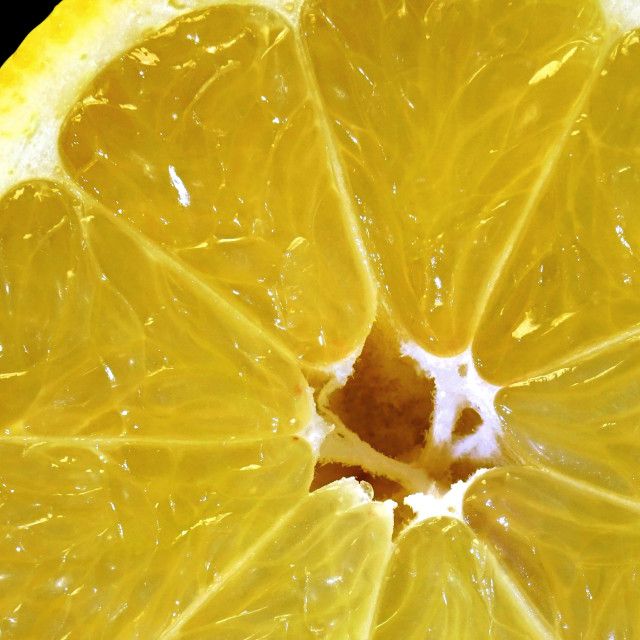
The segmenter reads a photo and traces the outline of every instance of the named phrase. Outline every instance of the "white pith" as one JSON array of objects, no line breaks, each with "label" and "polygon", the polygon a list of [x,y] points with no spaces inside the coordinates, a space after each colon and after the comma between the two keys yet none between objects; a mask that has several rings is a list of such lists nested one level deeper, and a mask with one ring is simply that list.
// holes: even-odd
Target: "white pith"
[{"label": "white pith", "polygon": [[[433,379],[435,384],[434,410],[430,432],[431,444],[436,447],[448,447],[454,459],[465,457],[482,460],[495,457],[499,451],[497,439],[501,432],[501,424],[494,406],[495,397],[500,388],[485,381],[476,370],[472,354],[470,349],[451,357],[441,357],[433,355],[414,343],[406,342],[401,346],[402,355],[410,357],[415,361],[425,375]],[[482,419],[482,423],[473,434],[457,439],[455,438],[454,429],[459,414],[466,406],[475,409]]]},{"label": "white pith", "polygon": [[635,28],[640,26],[640,2],[637,0],[601,0],[602,5],[605,13],[609,15],[612,22],[619,24],[621,28],[625,30]]},{"label": "white pith", "polygon": [[315,456],[318,457],[322,446],[327,437],[333,430],[334,426],[327,422],[324,418],[314,411],[311,420],[299,435],[308,442]]},{"label": "white pith", "polygon": [[[500,453],[498,441],[501,431],[501,423],[494,405],[495,397],[500,388],[485,381],[476,370],[471,348],[453,357],[441,357],[432,354],[413,342],[405,341],[400,346],[400,355],[412,359],[421,373],[435,382],[434,409],[432,416],[425,416],[425,424],[431,423],[429,441],[425,442],[425,453],[432,449],[446,452],[452,462],[461,459],[487,461],[498,459]],[[344,385],[352,373],[357,354],[353,354],[328,369],[330,380],[318,395],[318,409],[324,417],[316,416],[304,434],[321,461],[339,463],[345,466],[357,466],[374,475],[386,477],[399,483],[410,493],[403,500],[416,513],[415,524],[429,517],[446,516],[462,520],[462,503],[466,490],[486,469],[479,469],[466,480],[457,482],[445,491],[421,468],[420,461],[408,463],[392,459],[378,452],[348,429],[329,408],[329,395]],[[461,410],[467,407],[475,409],[483,421],[474,432],[464,437],[456,437],[454,429]]]},{"label": "white pith", "polygon": [[448,491],[442,494],[433,491],[428,493],[417,493],[409,495],[404,498],[404,504],[408,506],[413,510],[415,517],[411,524],[416,524],[430,518],[443,517],[448,517],[463,521],[463,503],[466,491],[477,479],[486,473],[489,469],[479,469],[466,480],[454,483]]}]

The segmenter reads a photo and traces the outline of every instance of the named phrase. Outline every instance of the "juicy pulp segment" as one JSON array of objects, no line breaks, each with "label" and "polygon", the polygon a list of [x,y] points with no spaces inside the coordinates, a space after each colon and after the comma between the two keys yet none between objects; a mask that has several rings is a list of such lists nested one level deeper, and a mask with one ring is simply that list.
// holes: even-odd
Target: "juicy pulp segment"
[{"label": "juicy pulp segment", "polygon": [[497,398],[497,406],[504,425],[502,445],[511,459],[527,465],[548,467],[582,481],[622,496],[637,498],[640,494],[638,471],[640,447],[640,340],[625,341],[601,352],[550,370],[524,383],[502,389]]},{"label": "juicy pulp segment", "polygon": [[14,438],[0,442],[0,573],[2,577],[0,634],[17,639],[56,640],[63,637],[120,638],[158,638],[203,591],[226,582],[238,557],[306,496],[313,463],[308,444],[288,436],[262,443],[220,444],[135,441],[119,438]]},{"label": "juicy pulp segment", "polygon": [[[302,26],[326,107],[370,253],[393,316],[421,346],[438,355],[454,355],[468,348],[492,291],[507,276],[502,268],[529,217],[559,144],[606,47],[609,29],[596,2],[485,2],[387,0],[375,3],[315,0],[304,5]],[[509,376],[508,361],[498,375]],[[491,341],[503,339],[491,332]]]},{"label": "juicy pulp segment", "polygon": [[452,518],[431,518],[407,529],[397,540],[381,594],[374,640],[419,640],[426,638],[437,640],[474,640],[478,638],[512,640],[528,640],[533,637],[526,604],[519,601],[512,585],[505,581],[501,571],[485,544],[477,538],[466,524]]},{"label": "juicy pulp segment", "polygon": [[179,19],[112,62],[99,73],[68,118],[60,137],[60,152],[70,173],[91,196],[228,296],[263,327],[271,330],[310,363],[330,363],[348,356],[362,341],[375,311],[375,294],[361,254],[354,242],[354,232],[338,193],[313,97],[292,29],[278,15],[259,7],[220,6]]},{"label": "juicy pulp segment", "polygon": [[391,546],[392,513],[389,505],[369,501],[361,487],[352,479],[344,479],[313,492],[273,529],[265,539],[258,539],[255,549],[249,549],[238,565],[240,569],[224,584],[214,589],[194,612],[176,620],[176,625],[160,639],[190,640],[209,637],[240,638],[268,636],[308,639],[321,637],[333,640],[368,637],[372,625],[378,590]]},{"label": "juicy pulp segment", "polygon": [[640,73],[640,31],[636,30],[626,34],[608,51],[583,103],[559,148],[554,170],[546,182],[532,216],[532,223],[523,235],[517,254],[509,263],[508,274],[489,305],[474,345],[485,375],[504,383],[523,379],[592,349],[599,344],[606,348],[607,343],[631,339],[640,333],[640,264],[637,249],[640,238],[640,208],[638,194],[640,187],[640,87],[634,82]]},{"label": "juicy pulp segment", "polygon": [[300,431],[312,416],[308,387],[295,362],[267,341],[266,334],[247,324],[237,313],[186,275],[167,264],[153,248],[141,246],[99,209],[84,206],[59,185],[38,181],[22,184],[0,202],[1,263],[0,324],[0,419],[4,435],[62,436],[100,435],[196,440],[255,439]]},{"label": "juicy pulp segment", "polygon": [[528,467],[506,467],[488,472],[470,487],[464,501],[465,518],[476,534],[488,544],[503,567],[552,631],[552,637],[571,639],[582,636],[623,638],[636,636],[640,619],[640,614],[636,605],[640,596],[640,503],[572,481],[567,477]]}]

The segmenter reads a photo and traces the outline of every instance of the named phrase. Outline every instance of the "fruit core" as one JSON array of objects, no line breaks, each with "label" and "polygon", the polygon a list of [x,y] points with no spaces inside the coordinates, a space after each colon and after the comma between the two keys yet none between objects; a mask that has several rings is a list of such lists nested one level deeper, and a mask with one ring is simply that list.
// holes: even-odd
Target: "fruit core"
[{"label": "fruit core", "polygon": [[405,497],[418,493],[442,496],[458,481],[466,480],[479,469],[500,464],[499,438],[500,423],[494,408],[494,399],[498,388],[484,381],[477,372],[470,351],[451,357],[436,357],[412,343],[400,340],[388,323],[379,322],[374,325],[348,378],[341,383],[329,382],[318,393],[316,399],[320,415],[334,427],[322,445],[314,480],[314,488],[346,476],[353,476],[370,484],[376,499],[391,499],[401,506]]}]

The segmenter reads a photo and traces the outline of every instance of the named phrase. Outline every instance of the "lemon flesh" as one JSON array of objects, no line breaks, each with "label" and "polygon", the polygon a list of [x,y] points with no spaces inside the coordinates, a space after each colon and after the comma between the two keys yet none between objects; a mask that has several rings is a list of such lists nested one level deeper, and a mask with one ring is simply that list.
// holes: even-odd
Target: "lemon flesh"
[{"label": "lemon flesh", "polygon": [[[6,167],[0,209],[0,496],[0,634],[9,638],[526,638],[637,637],[640,546],[638,455],[640,332],[638,181],[640,33],[624,3],[472,0],[238,4],[137,1],[131,4],[67,0],[1,74],[0,137]],[[346,478],[309,493],[319,443],[302,437],[318,420],[308,379],[344,368],[359,352],[381,308],[402,341],[427,362],[465,362],[491,389],[503,466],[471,479],[455,515],[424,511],[393,540],[392,504],[371,500],[370,488]],[[435,392],[436,405],[454,392],[443,382]],[[60,79],[49,81],[37,47]]]}]

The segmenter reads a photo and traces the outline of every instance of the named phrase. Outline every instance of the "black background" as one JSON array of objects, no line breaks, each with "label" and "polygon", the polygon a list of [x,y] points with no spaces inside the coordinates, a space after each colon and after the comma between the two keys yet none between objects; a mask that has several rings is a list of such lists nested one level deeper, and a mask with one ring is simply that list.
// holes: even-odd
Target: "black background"
[{"label": "black background", "polygon": [[2,63],[14,52],[25,37],[32,30],[49,15],[59,0],[38,1],[30,0],[18,0],[11,4],[11,18],[8,11],[1,19],[2,24],[0,42],[0,63]]}]

